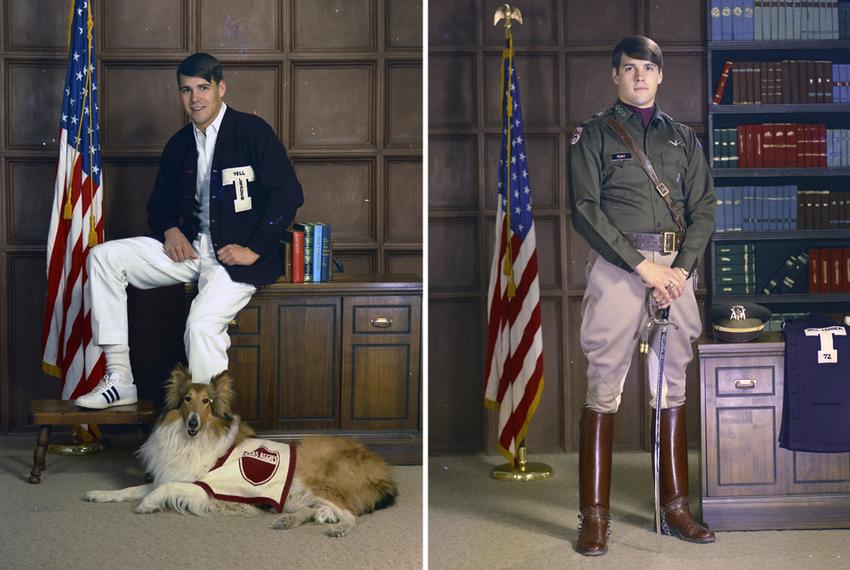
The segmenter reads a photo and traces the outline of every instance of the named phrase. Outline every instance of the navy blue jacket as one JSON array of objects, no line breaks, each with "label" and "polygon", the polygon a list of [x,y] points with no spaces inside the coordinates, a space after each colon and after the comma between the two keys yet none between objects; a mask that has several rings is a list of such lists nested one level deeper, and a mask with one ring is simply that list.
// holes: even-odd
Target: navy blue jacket
[{"label": "navy blue jacket", "polygon": [[[283,250],[280,239],[293,220],[297,210],[303,203],[303,193],[285,149],[268,124],[257,116],[239,112],[228,106],[222,119],[215,147],[210,178],[210,233],[215,250],[229,244],[247,246],[261,257],[251,266],[223,265],[233,280],[258,286],[274,282],[283,272]],[[192,124],[188,123],[169,140],[163,151],[154,188],[147,205],[148,221],[153,237],[164,242],[164,231],[177,226],[191,242],[197,237],[199,226],[194,214],[198,155]],[[253,169],[255,180],[248,183],[248,193],[252,201],[252,209],[235,212],[236,183],[223,184],[223,170],[247,166]]]}]

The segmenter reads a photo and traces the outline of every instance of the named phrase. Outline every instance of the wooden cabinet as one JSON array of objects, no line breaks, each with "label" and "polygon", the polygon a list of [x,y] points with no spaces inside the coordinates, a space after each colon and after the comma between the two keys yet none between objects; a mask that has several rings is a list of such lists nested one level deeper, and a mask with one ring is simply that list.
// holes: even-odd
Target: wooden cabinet
[{"label": "wooden cabinet", "polygon": [[812,453],[791,451],[778,447],[782,413],[784,377],[784,343],[775,335],[766,335],[754,342],[735,344],[704,342],[699,345],[701,386],[701,451],[702,503],[703,519],[713,530],[740,530],[850,528],[850,453]]},{"label": "wooden cabinet", "polygon": [[421,282],[417,277],[392,275],[335,275],[333,282],[310,284],[277,283],[260,289],[230,325],[230,371],[237,384],[238,412],[265,437],[276,439],[298,438],[311,433],[347,434],[362,440],[397,463],[417,463],[421,461],[422,430],[421,423]]}]

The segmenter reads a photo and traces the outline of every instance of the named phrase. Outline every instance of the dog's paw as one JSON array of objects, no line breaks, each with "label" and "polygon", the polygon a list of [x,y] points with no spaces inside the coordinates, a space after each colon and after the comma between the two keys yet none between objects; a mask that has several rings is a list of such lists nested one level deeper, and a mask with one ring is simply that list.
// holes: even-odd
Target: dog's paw
[{"label": "dog's paw", "polygon": [[327,534],[332,537],[342,537],[346,536],[348,530],[349,529],[341,525],[336,525],[329,527]]},{"label": "dog's paw", "polygon": [[315,522],[322,524],[336,523],[340,521],[339,520],[334,510],[329,507],[323,505],[316,508],[315,513]]},{"label": "dog's paw", "polygon": [[153,513],[159,510],[158,505],[142,502],[133,511],[138,514],[146,514]]},{"label": "dog's paw", "polygon": [[84,496],[84,500],[92,502],[116,502],[120,500],[113,491],[94,490],[87,492]]},{"label": "dog's paw", "polygon": [[297,517],[291,514],[286,514],[288,515],[283,515],[276,519],[274,523],[272,528],[278,530],[285,530],[297,527],[300,523]]}]

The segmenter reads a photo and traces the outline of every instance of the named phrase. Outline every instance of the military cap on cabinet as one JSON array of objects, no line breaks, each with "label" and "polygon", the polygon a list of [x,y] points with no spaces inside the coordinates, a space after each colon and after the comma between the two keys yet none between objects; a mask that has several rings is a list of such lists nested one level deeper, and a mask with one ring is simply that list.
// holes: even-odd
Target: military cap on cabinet
[{"label": "military cap on cabinet", "polygon": [[752,303],[720,303],[712,306],[709,312],[709,319],[712,324],[713,335],[716,339],[727,342],[748,342],[759,336],[764,329],[766,322],[771,318],[771,311],[764,306]]}]

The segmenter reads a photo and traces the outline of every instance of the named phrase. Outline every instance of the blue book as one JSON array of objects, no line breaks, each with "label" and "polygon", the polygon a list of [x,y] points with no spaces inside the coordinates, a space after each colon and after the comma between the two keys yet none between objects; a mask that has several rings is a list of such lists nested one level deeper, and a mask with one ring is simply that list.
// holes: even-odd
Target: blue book
[{"label": "blue book", "polygon": [[313,255],[312,272],[313,282],[321,282],[321,268],[323,236],[322,238],[323,230],[323,224],[319,223],[315,223],[315,228],[313,242]]},{"label": "blue book", "polygon": [[790,225],[789,229],[793,230],[797,230],[797,214],[798,210],[797,197],[798,188],[795,184],[794,186],[789,186],[789,190],[790,198],[789,196],[790,212]]},{"label": "blue book", "polygon": [[711,0],[710,19],[711,17],[711,41],[717,41],[721,40],[721,0]]},{"label": "blue book", "polygon": [[721,40],[728,41],[733,39],[732,26],[732,0],[721,0]]},{"label": "blue book", "polygon": [[741,39],[751,41],[755,40],[755,32],[754,25],[755,27],[754,10],[754,0],[742,0],[743,16],[742,35]]},{"label": "blue book", "polygon": [[732,197],[733,231],[742,231],[743,227],[743,219],[742,215],[743,211],[743,188],[739,186],[733,187]]},{"label": "blue book", "polygon": [[742,0],[732,0],[731,4],[732,34],[732,40],[743,40],[743,15]]},{"label": "blue book", "polygon": [[756,189],[752,186],[745,186],[743,192],[742,214],[743,224],[743,231],[753,231],[754,229],[753,217],[754,197],[754,190]]},{"label": "blue book", "polygon": [[715,187],[716,203],[716,209],[715,232],[726,232],[725,223],[725,217],[724,200],[726,188],[724,187]]},{"label": "blue book", "polygon": [[331,228],[329,224],[323,223],[322,226],[322,246],[321,269],[321,281],[326,282],[330,282],[331,250]]}]

